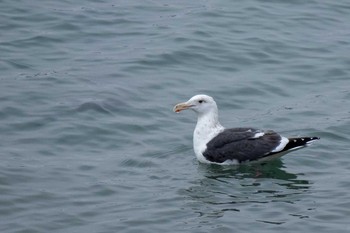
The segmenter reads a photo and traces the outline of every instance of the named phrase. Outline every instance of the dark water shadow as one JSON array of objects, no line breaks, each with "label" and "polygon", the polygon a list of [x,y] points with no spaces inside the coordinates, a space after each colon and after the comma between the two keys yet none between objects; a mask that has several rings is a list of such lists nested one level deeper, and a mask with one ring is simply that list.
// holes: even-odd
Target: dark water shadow
[{"label": "dark water shadow", "polygon": [[258,205],[266,206],[267,209],[272,205],[278,205],[278,203],[290,204],[292,205],[298,202],[302,198],[302,194],[308,191],[311,185],[310,181],[302,178],[303,174],[296,174],[286,171],[282,161],[276,160],[265,163],[257,164],[251,164],[236,166],[225,166],[198,164],[198,173],[204,178],[193,181],[191,186],[181,191],[185,195],[191,200],[193,211],[201,216],[218,218],[224,215],[225,212],[230,211],[239,212],[245,209],[250,210],[251,206]]},{"label": "dark water shadow", "polygon": [[[307,180],[298,179],[298,174],[291,173],[286,171],[282,161],[278,159],[271,161],[262,163],[250,164],[245,164],[237,166],[225,166],[215,165],[199,164],[198,171],[204,176],[209,179],[229,178],[242,180],[245,179],[254,179],[257,181],[260,179],[273,179],[277,181],[286,181],[287,187],[291,188],[300,189],[307,189],[310,184]],[[279,182],[281,186],[286,182]]]},{"label": "dark water shadow", "polygon": [[239,184],[239,185],[244,187],[246,183],[251,183],[257,186],[261,186],[267,182],[276,185],[275,189],[291,189],[303,191],[308,190],[311,184],[308,180],[299,178],[302,174],[297,174],[291,173],[286,171],[283,162],[279,159],[263,163],[245,164],[238,166],[227,166],[213,165],[199,164],[198,171],[205,177],[202,181],[208,180],[213,180],[226,183],[230,183],[235,185]]}]

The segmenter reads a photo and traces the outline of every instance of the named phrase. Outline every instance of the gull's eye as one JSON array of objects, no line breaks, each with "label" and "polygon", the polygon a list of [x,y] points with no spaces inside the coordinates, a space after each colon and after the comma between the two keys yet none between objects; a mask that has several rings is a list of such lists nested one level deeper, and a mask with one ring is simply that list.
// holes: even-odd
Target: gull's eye
[{"label": "gull's eye", "polygon": [[206,101],[203,100],[200,100],[198,101],[200,104]]}]

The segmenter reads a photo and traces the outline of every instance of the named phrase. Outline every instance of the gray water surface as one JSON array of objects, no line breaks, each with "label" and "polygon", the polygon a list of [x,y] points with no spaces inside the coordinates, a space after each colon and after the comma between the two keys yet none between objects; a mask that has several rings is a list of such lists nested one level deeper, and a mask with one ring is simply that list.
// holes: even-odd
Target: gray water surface
[{"label": "gray water surface", "polygon": [[[0,1],[0,157],[0,231],[4,233],[65,232],[153,232],[350,232],[350,152],[349,148],[350,114],[350,1],[214,1],[210,0],[188,1],[24,1]],[[234,166],[218,166],[198,164],[192,149],[192,133],[196,122],[195,115],[189,111],[173,114],[172,107],[198,93],[213,95],[219,105],[221,123],[227,127],[248,126],[265,129],[272,129],[286,136],[318,136],[322,139],[311,146],[265,164]]]}]

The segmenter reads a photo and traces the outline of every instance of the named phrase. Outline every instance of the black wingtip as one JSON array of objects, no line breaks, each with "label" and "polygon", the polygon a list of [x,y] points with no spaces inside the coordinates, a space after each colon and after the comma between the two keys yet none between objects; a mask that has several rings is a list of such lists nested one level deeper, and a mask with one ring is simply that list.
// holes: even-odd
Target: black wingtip
[{"label": "black wingtip", "polygon": [[309,143],[315,140],[320,140],[320,137],[310,137],[308,138],[304,138],[306,139],[310,139],[306,142],[310,142]]},{"label": "black wingtip", "polygon": [[309,145],[311,143],[316,140],[318,140],[321,138],[317,137],[301,137],[297,138],[289,138],[289,142],[284,149],[285,150],[291,150],[291,149],[300,147]]}]

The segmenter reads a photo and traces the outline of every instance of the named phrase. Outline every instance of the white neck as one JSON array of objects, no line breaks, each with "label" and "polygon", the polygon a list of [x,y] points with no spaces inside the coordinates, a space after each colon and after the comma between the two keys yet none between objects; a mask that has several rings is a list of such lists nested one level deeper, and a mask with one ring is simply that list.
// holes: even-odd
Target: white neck
[{"label": "white neck", "polygon": [[218,111],[217,109],[213,109],[213,110],[202,114],[200,113],[199,112],[195,131],[194,129],[193,142],[194,150],[197,157],[200,160],[204,159],[202,154],[204,151],[208,142],[218,134],[224,130],[224,128],[220,123],[218,119]]}]

